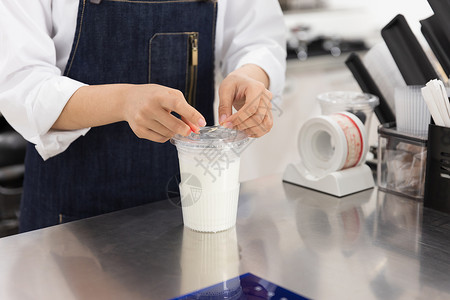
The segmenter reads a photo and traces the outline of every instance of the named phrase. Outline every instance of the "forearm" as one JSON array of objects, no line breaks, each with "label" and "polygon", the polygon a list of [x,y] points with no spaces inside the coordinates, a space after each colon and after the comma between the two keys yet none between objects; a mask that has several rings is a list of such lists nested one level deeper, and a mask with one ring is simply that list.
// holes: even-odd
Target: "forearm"
[{"label": "forearm", "polygon": [[124,96],[130,85],[124,84],[112,84],[110,85],[102,85],[84,86],[78,89],[72,96],[67,103],[59,117],[51,128],[58,130],[72,130],[109,124],[124,120],[123,110]]},{"label": "forearm", "polygon": [[[188,135],[193,131],[198,132],[199,128],[207,125],[204,117],[194,108],[187,103],[181,91],[155,84],[113,84],[109,85],[87,86],[78,89],[69,100],[52,128],[59,130],[68,130],[105,125],[121,121],[126,121],[137,136],[157,142],[165,142],[175,134]],[[181,116],[181,120],[170,113],[174,112]]]}]

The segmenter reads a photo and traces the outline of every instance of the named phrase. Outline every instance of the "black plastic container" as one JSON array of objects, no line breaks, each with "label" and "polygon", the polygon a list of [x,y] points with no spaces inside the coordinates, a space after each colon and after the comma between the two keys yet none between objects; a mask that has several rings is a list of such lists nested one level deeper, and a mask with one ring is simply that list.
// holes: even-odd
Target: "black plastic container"
[{"label": "black plastic container", "polygon": [[447,29],[443,31],[446,35],[448,40],[450,40],[450,29],[449,31],[450,25],[450,0],[428,0],[429,3],[436,16],[437,16],[442,27]]},{"label": "black plastic container", "polygon": [[[421,25],[422,25],[421,30],[428,43],[443,69],[446,74],[450,74],[450,55],[449,51],[450,47],[450,39],[447,39],[444,28],[439,20],[436,15],[434,15],[426,19],[420,21]],[[450,32],[450,26],[449,29]]]},{"label": "black plastic container", "polygon": [[428,138],[427,161],[425,185],[424,200],[424,206],[430,208],[446,213],[450,213],[450,128],[430,124],[429,127]]},{"label": "black plastic container", "polygon": [[425,85],[430,80],[439,78],[437,74],[418,41],[412,31],[403,15],[399,14],[393,19],[382,29],[381,34],[399,69],[407,85]]},{"label": "black plastic container", "polygon": [[353,75],[360,87],[363,92],[373,94],[379,98],[379,105],[374,108],[374,111],[378,119],[381,124],[393,122],[395,121],[395,116],[383,95],[361,60],[359,56],[355,53],[351,53],[347,59],[346,59],[345,63]]}]

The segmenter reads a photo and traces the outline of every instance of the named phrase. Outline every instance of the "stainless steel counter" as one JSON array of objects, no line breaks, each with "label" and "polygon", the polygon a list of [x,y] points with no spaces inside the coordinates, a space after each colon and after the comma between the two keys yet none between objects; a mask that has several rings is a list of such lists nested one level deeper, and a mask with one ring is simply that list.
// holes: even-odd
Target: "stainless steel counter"
[{"label": "stainless steel counter", "polygon": [[215,234],[201,234],[183,228],[180,208],[166,201],[54,227],[0,239],[0,299],[168,299],[249,272],[307,297],[318,299],[449,299],[450,292],[450,216],[423,208],[420,203],[374,190],[369,190],[340,199],[281,182],[281,176],[270,176],[242,184],[241,189],[237,227],[231,230]]}]

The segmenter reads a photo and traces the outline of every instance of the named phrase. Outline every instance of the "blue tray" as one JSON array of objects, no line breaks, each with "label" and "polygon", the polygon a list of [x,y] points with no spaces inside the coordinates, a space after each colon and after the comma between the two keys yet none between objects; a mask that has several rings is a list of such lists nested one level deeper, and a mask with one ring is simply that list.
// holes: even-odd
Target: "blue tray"
[{"label": "blue tray", "polygon": [[309,299],[281,287],[277,285],[250,273],[247,273],[240,276],[188,294],[172,299],[175,300],[182,300],[193,299],[206,300],[227,299],[238,300],[251,299],[290,300],[300,300]]}]

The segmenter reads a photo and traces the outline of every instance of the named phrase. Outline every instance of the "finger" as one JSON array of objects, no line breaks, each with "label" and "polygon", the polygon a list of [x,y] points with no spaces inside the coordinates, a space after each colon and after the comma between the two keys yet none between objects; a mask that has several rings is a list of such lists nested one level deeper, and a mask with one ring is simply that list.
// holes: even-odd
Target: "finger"
[{"label": "finger", "polygon": [[264,135],[270,131],[273,125],[273,116],[271,112],[269,112],[265,117],[262,123],[256,126],[245,129],[244,131],[248,136],[253,137],[260,137]]},{"label": "finger", "polygon": [[141,127],[135,131],[135,133],[139,138],[144,139],[145,139],[160,143],[164,143],[168,141],[170,139],[169,138],[158,133],[150,129],[143,127]]},{"label": "finger", "polygon": [[266,113],[266,111],[271,109],[271,105],[269,95],[268,96],[269,91],[265,90],[261,91],[260,87],[254,86],[246,95],[246,102],[244,106],[236,113],[229,118],[226,122],[226,127],[229,127],[230,123],[235,127],[247,122],[247,124],[242,127],[246,128],[255,126],[262,121],[261,117],[255,119],[256,123],[253,124],[251,120],[249,124],[248,119],[252,118],[256,114],[260,114],[260,116],[264,116]]},{"label": "finger", "polygon": [[253,115],[258,111],[260,100],[260,93],[256,94],[253,92],[249,92],[245,94],[246,100],[246,102],[244,106],[226,120],[226,126],[227,128],[230,123],[234,126],[237,126],[242,123]]},{"label": "finger", "polygon": [[199,128],[193,124],[188,120],[185,117],[181,116],[181,119],[190,127],[191,131],[197,134],[199,133]]},{"label": "finger", "polygon": [[245,129],[253,127],[258,126],[263,122],[267,114],[270,113],[271,109],[271,105],[269,102],[269,107],[267,107],[265,103],[261,103],[261,104],[258,108],[257,112],[234,127],[235,128],[239,130],[245,130]]},{"label": "finger", "polygon": [[[271,102],[265,97],[261,97],[259,105],[256,112],[251,115],[248,115],[248,110],[240,111],[234,115],[232,121],[233,127],[240,130],[244,130],[251,127],[257,126],[262,123],[265,117],[272,108]],[[225,126],[230,125],[228,122]],[[242,113],[239,117],[238,113]]]},{"label": "finger", "polygon": [[[176,134],[172,129],[165,126],[156,119],[154,118],[147,118],[142,116],[140,113],[136,118],[134,123],[134,127],[141,127],[145,129],[149,129],[169,138]],[[174,127],[177,123],[176,121],[177,119],[165,110],[161,109],[156,115],[159,118],[163,117],[163,115],[167,115],[172,116],[174,120],[168,120]],[[183,127],[180,133],[181,135],[188,131],[190,134],[190,130],[186,130],[187,125],[180,121],[178,125]]]},{"label": "finger", "polygon": [[206,121],[202,114],[195,109],[195,108],[188,104],[183,95],[180,91],[176,90],[170,90],[171,97],[166,101],[164,101],[163,106],[166,110],[175,112],[182,116],[184,120],[188,121],[192,124],[190,126],[197,132],[199,129],[199,127],[203,127],[206,125]]},{"label": "finger", "polygon": [[225,120],[230,116],[232,115],[232,109],[233,101],[235,97],[236,90],[236,86],[234,82],[231,82],[225,81],[220,85],[219,90],[219,108],[218,106],[219,124],[222,125]]},{"label": "finger", "polygon": [[273,116],[271,111],[269,111],[269,112],[265,117],[262,123],[257,126],[245,129],[244,132],[250,137],[260,137],[264,135],[270,131],[273,126]]},{"label": "finger", "polygon": [[165,137],[169,138],[173,137],[176,133],[171,130],[162,124],[155,120],[151,120],[149,125],[148,128],[149,129]]},{"label": "finger", "polygon": [[189,135],[191,133],[191,129],[189,125],[188,125],[183,121],[164,110],[162,110],[161,113],[157,114],[156,121],[157,121],[175,134],[179,134],[185,136]]}]

